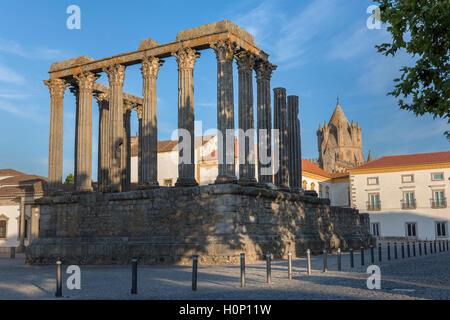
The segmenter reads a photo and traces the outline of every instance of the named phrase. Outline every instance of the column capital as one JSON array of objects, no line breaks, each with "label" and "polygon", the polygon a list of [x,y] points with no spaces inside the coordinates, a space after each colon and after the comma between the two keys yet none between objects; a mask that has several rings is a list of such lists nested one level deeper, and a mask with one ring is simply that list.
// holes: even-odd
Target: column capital
[{"label": "column capital", "polygon": [[66,89],[70,84],[65,80],[61,79],[51,79],[49,80],[45,80],[43,81],[46,86],[48,86],[51,97],[56,96],[62,97],[63,96]]},{"label": "column capital", "polygon": [[200,53],[199,53],[195,50],[191,48],[182,48],[177,51],[178,52],[173,52],[172,55],[176,57],[178,65],[179,70],[192,69],[193,69],[196,59],[200,57]]},{"label": "column capital", "polygon": [[269,80],[271,79],[272,73],[273,71],[277,69],[277,66],[267,61],[259,61],[255,63],[255,68],[257,80],[263,80],[261,79]]},{"label": "column capital", "polygon": [[160,66],[164,65],[164,61],[159,59],[159,58],[152,56],[148,56],[143,59],[141,69],[142,74],[144,78],[150,77],[157,78]]},{"label": "column capital", "polygon": [[114,64],[104,68],[103,70],[107,75],[109,80],[110,86],[113,85],[123,85],[123,84],[125,77],[125,66],[120,64]]},{"label": "column capital", "polygon": [[131,102],[127,100],[124,100],[123,105],[123,112],[124,114],[129,111],[130,111],[136,107],[136,104]]},{"label": "column capital", "polygon": [[138,117],[138,119],[142,119],[143,113],[143,106],[141,105],[136,105],[134,109],[136,110]]},{"label": "column capital", "polygon": [[104,92],[98,92],[94,94],[94,98],[99,102],[97,103],[108,102],[109,100],[109,94],[108,94]]},{"label": "column capital", "polygon": [[91,92],[93,91],[95,82],[100,76],[94,73],[90,72],[85,72],[74,76],[74,79],[77,81],[79,90],[82,91],[86,90],[87,91]]},{"label": "column capital", "polygon": [[250,52],[246,51],[241,51],[237,53],[236,52],[235,56],[239,72],[240,71],[250,71],[250,72],[254,69],[255,65],[256,58],[255,55]]},{"label": "column capital", "polygon": [[218,40],[218,41],[211,43],[210,42],[210,46],[216,53],[217,61],[220,62],[224,62],[228,60],[233,60],[236,49],[237,48],[235,43],[229,40]]}]

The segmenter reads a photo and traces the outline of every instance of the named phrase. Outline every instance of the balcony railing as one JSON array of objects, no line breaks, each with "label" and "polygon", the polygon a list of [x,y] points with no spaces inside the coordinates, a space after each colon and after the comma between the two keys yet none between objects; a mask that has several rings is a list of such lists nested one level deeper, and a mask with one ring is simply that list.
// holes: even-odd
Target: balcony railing
[{"label": "balcony railing", "polygon": [[380,211],[381,209],[381,203],[380,201],[375,203],[367,202],[366,203],[368,212],[369,211]]},{"label": "balcony railing", "polygon": [[408,209],[416,209],[416,200],[414,199],[413,201],[409,200],[410,201],[402,200],[401,201],[401,207],[403,210]]},{"label": "balcony railing", "polygon": [[447,203],[446,198],[441,198],[443,199],[430,199],[431,203],[431,207],[434,208],[445,208],[447,207]]}]

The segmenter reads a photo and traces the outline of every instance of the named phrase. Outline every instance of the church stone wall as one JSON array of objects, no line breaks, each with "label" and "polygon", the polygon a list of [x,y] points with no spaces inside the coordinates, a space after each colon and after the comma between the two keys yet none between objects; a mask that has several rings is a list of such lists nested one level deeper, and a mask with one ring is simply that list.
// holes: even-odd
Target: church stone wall
[{"label": "church stone wall", "polygon": [[266,252],[271,252],[275,258],[286,257],[289,250],[296,256],[303,255],[307,247],[317,252],[325,248],[329,249],[366,246],[374,240],[369,233],[369,218],[367,214],[359,214],[357,210],[329,206],[329,200],[266,189],[229,184],[181,188],[166,188],[120,193],[75,195],[44,198],[40,200],[40,236],[27,249],[27,264],[53,264],[59,256],[64,263],[83,264],[127,264],[134,255],[144,264],[168,263],[189,264],[193,254],[198,254],[201,264],[238,264],[240,253],[244,252],[249,263],[263,258]]}]

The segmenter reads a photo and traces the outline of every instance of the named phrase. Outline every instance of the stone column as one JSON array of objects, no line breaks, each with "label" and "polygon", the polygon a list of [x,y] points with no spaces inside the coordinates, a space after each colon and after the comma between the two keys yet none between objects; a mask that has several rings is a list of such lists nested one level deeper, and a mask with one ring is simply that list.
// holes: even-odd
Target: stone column
[{"label": "stone column", "polygon": [[278,130],[279,134],[278,139],[275,140],[275,144],[279,145],[278,159],[273,160],[279,162],[279,170],[275,174],[275,183],[278,187],[282,188],[286,188],[289,184],[288,158],[287,123],[286,88],[274,88],[274,129]]},{"label": "stone column", "polygon": [[142,167],[142,153],[143,148],[142,145],[142,137],[143,133],[142,132],[143,128],[142,124],[143,110],[143,106],[139,106],[135,108],[138,116],[138,184],[141,186],[143,184]]},{"label": "stone column", "polygon": [[25,198],[23,197],[21,197],[20,212],[20,219],[19,224],[20,228],[19,237],[19,246],[18,251],[20,252],[24,252],[25,248],[25,232],[26,234],[25,225]]},{"label": "stone column", "polygon": [[79,88],[76,86],[74,86],[70,88],[70,92],[74,94],[75,100],[75,133],[74,154],[74,171],[73,176],[74,174],[74,180],[73,191],[75,191],[77,176],[77,159],[76,155],[78,154],[77,148],[78,144],[78,132],[79,112]]},{"label": "stone column", "polygon": [[[194,92],[193,69],[196,59],[201,55],[191,48],[182,48],[177,52],[172,54],[176,57],[178,64],[178,129],[184,130],[189,136],[189,141],[183,141],[180,133],[179,136],[179,155],[180,159],[184,159],[178,164],[178,169],[179,175],[175,186],[196,186],[198,184],[195,178],[195,155],[194,142],[195,138],[194,127]],[[187,147],[189,148],[183,148],[183,145]]]},{"label": "stone column", "polygon": [[50,92],[51,100],[50,120],[49,141],[48,168],[48,177],[49,191],[50,193],[62,191],[62,181],[63,159],[63,102],[65,89],[67,88],[68,84],[65,80],[59,79],[53,79],[51,80],[45,80],[44,84],[48,86]]},{"label": "stone column", "polygon": [[99,76],[90,72],[85,72],[73,77],[78,81],[79,95],[79,109],[77,135],[76,163],[77,169],[76,168],[77,175],[75,188],[77,192],[88,192],[92,191],[92,111],[92,98],[94,83]]},{"label": "stone column", "polygon": [[233,61],[235,49],[235,45],[230,41],[224,41],[220,40],[210,45],[216,53],[217,63],[217,119],[218,141],[218,174],[215,183],[220,184],[236,182],[235,168],[234,125],[234,104],[233,81]]},{"label": "stone column", "polygon": [[98,192],[106,192],[109,183],[108,181],[110,165],[110,160],[109,127],[110,123],[109,114],[109,100],[108,102],[109,95],[105,93],[97,93],[95,97],[98,103],[99,109],[99,122],[98,145]]},{"label": "stone column", "polygon": [[157,78],[160,66],[164,63],[160,59],[150,56],[143,59],[141,70],[143,77],[143,96],[142,119],[142,137],[140,143],[142,142],[140,149],[142,150],[142,157],[140,161],[141,175],[142,188],[151,188],[158,187],[157,166],[157,89]]},{"label": "stone column", "polygon": [[119,64],[115,64],[108,67],[104,70],[108,75],[110,90],[109,104],[110,110],[109,141],[110,147],[110,168],[108,181],[109,181],[108,190],[112,192],[121,192],[121,155],[124,141],[123,132],[123,84],[125,76],[125,66]]},{"label": "stone column", "polygon": [[[255,128],[254,123],[253,98],[253,81],[252,74],[254,67],[255,58],[254,55],[246,51],[242,51],[237,54],[236,57],[238,67],[239,79],[239,118],[238,120],[240,132],[239,137],[239,179],[241,183],[256,183],[255,174],[255,165],[254,144],[255,140],[254,133]],[[246,135],[249,130],[250,138]],[[254,155],[250,157],[250,151]]]},{"label": "stone column", "polygon": [[299,191],[301,188],[302,177],[301,166],[301,156],[300,133],[300,122],[298,118],[299,108],[299,100],[298,96],[288,96],[288,130],[289,152],[289,185],[294,192]]},{"label": "stone column", "polygon": [[[262,170],[269,171],[272,169],[272,160],[268,163],[264,163],[262,156],[264,156],[265,151],[267,151],[266,157],[272,158],[271,137],[272,121],[271,104],[270,81],[272,73],[276,68],[276,66],[266,61],[258,61],[255,66],[257,83],[257,126],[258,132],[257,136],[258,144],[258,182],[262,184],[273,183],[273,174],[263,174]],[[267,147],[263,148],[264,143]]]},{"label": "stone column", "polygon": [[123,147],[121,155],[121,178],[122,190],[123,192],[130,191],[131,183],[131,122],[130,124],[131,116],[131,112],[132,106],[131,104],[127,104],[124,110],[123,115],[123,134],[124,140]]}]

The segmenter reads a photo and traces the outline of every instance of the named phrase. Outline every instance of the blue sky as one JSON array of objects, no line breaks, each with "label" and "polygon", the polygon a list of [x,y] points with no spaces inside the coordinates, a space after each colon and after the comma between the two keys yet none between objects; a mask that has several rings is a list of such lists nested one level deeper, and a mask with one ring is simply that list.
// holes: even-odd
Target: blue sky
[{"label": "blue sky", "polygon": [[[83,55],[87,55],[97,59],[137,49],[142,39],[151,38],[160,43],[173,42],[178,31],[225,19],[229,19],[255,36],[256,44],[270,55],[270,61],[279,66],[272,79],[272,87],[286,87],[288,95],[299,95],[303,154],[304,159],[318,157],[316,131],[319,124],[329,120],[334,109],[338,95],[348,119],[358,121],[363,130],[363,146],[364,156],[371,149],[375,157],[398,154],[433,152],[449,150],[449,143],[442,134],[448,127],[447,122],[427,116],[419,118],[397,107],[396,100],[385,94],[393,88],[392,79],[398,75],[401,65],[411,65],[412,59],[403,53],[394,58],[387,58],[377,53],[374,45],[390,39],[384,25],[379,31],[366,28],[367,8],[373,2],[364,0],[268,1],[129,1],[23,1],[1,1],[0,9],[0,168],[12,168],[29,173],[47,176],[48,131],[50,102],[48,90],[41,81],[48,78],[50,63]],[[201,120],[203,131],[216,127],[216,64],[214,52],[204,50],[194,70],[196,120]],[[158,81],[158,139],[169,139],[177,124],[177,66],[174,58],[169,58],[161,69]],[[75,106],[72,95],[67,89],[64,108],[64,175],[73,172]],[[127,67],[124,89],[127,93],[142,96],[142,83],[139,66]],[[66,28],[67,7],[74,4],[81,8],[81,30],[70,30]],[[94,101],[93,124],[93,176],[96,177],[98,110]],[[133,113],[132,124],[133,135],[137,130],[137,117]],[[235,66],[235,99],[237,99],[237,72]],[[99,83],[107,84],[106,74],[102,74]]]}]

